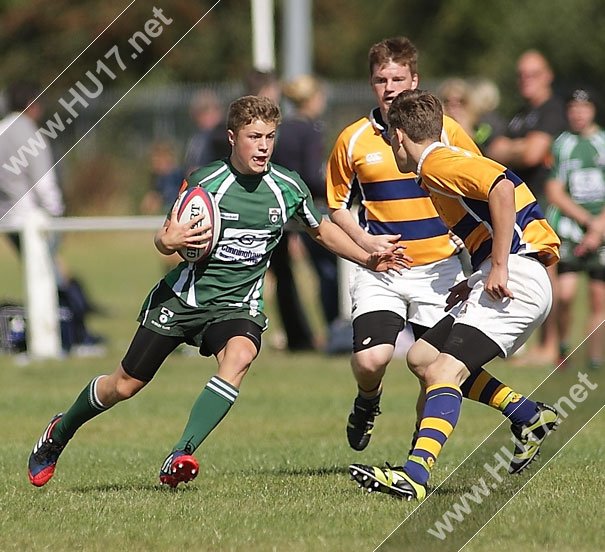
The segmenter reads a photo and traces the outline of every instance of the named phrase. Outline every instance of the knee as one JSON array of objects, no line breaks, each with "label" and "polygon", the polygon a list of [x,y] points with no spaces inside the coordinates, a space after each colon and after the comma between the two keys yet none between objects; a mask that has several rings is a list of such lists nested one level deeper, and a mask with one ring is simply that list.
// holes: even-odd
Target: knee
[{"label": "knee", "polygon": [[449,383],[460,386],[468,376],[469,372],[465,365],[460,361],[449,355],[443,354],[439,354],[437,358],[425,367],[424,374],[424,381],[427,386],[438,384]]},{"label": "knee", "polygon": [[389,353],[380,346],[378,346],[356,353],[355,354],[353,360],[353,368],[359,375],[368,376],[381,375],[392,357],[392,353]]},{"label": "knee", "polygon": [[239,388],[242,380],[247,373],[251,364],[257,356],[257,352],[255,348],[250,346],[237,347],[233,346],[228,348],[227,352],[219,363],[219,375],[224,379],[233,385]]},{"label": "knee", "polygon": [[257,356],[257,352],[255,348],[251,347],[241,347],[234,351],[235,355],[231,355],[231,360],[240,371],[245,374],[248,370],[250,366]]},{"label": "knee", "polygon": [[570,309],[574,299],[574,297],[572,296],[559,295],[556,299],[556,304],[558,309],[563,310],[568,310]]},{"label": "knee", "polygon": [[148,383],[143,381],[135,379],[126,373],[120,364],[117,369],[110,375],[100,377],[97,381],[96,391],[99,401],[105,406],[109,408],[117,403],[130,398],[143,388]]},{"label": "knee", "polygon": [[116,380],[114,386],[114,393],[116,402],[118,402],[129,399],[138,393],[147,383],[128,376],[124,377],[121,377]]},{"label": "knee", "polygon": [[410,347],[406,356],[406,360],[409,370],[421,380],[425,379],[427,368],[436,357],[436,350],[426,347],[423,341],[418,341]]}]

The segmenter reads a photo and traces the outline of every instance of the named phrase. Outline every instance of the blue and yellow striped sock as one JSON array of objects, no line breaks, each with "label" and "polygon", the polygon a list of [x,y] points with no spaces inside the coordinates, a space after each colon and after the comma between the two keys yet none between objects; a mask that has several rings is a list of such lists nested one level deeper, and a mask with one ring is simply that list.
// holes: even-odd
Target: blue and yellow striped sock
[{"label": "blue and yellow striped sock", "polygon": [[426,400],[417,440],[412,452],[403,468],[406,473],[417,483],[424,484],[428,481],[431,470],[443,446],[451,434],[458,420],[461,408],[462,395],[459,387],[453,384],[437,384],[428,387],[426,391]]},{"label": "blue and yellow striped sock", "polygon": [[535,415],[538,410],[536,403],[519,394],[481,368],[472,373],[460,387],[463,397],[485,404],[502,412],[514,424],[520,424],[527,423]]}]

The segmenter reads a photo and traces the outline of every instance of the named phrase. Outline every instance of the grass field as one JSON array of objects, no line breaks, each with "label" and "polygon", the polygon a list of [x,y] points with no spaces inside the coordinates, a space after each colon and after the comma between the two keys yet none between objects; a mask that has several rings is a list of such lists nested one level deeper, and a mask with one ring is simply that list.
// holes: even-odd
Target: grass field
[{"label": "grass field", "polygon": [[[408,446],[412,426],[416,384],[399,359],[393,363],[386,378],[383,408],[371,445],[362,453],[353,453],[347,445],[343,429],[354,391],[346,356],[328,357],[318,354],[293,355],[264,348],[244,384],[237,403],[222,424],[197,451],[202,473],[192,484],[176,491],[160,488],[157,477],[161,462],[180,433],[193,401],[215,369],[214,360],[178,353],[171,356],[153,383],[138,396],[85,425],[62,455],[54,480],[41,490],[27,483],[26,464],[30,449],[52,414],[67,407],[92,376],[112,370],[121,357],[135,328],[134,318],[147,289],[159,278],[160,266],[148,236],[137,234],[128,236],[92,234],[66,237],[64,251],[70,265],[82,276],[93,294],[109,311],[109,317],[94,319],[94,329],[110,337],[107,358],[21,363],[0,355],[0,410],[2,417],[0,448],[0,551],[110,551],[167,551],[187,549],[198,551],[372,551],[417,507],[388,497],[365,494],[349,480],[346,469],[350,462],[399,463]],[[570,416],[529,474],[507,479],[456,528],[455,536],[440,542],[417,528],[440,517],[459,495],[472,488],[489,457],[487,446],[454,470],[501,421],[501,415],[480,405],[465,403],[460,422],[434,472],[433,487],[451,476],[412,516],[379,550],[458,550],[484,524],[471,531],[483,511],[496,514],[465,548],[469,551],[510,550],[572,552],[603,550],[605,539],[603,458],[605,454],[605,417],[600,413],[543,469],[531,479],[575,431],[579,417]],[[547,368],[515,368],[497,361],[489,369],[520,391],[533,390],[548,374]],[[20,269],[12,254],[1,244],[0,249],[0,297],[21,297]],[[599,385],[573,413],[588,418],[603,405],[603,374],[589,375]],[[557,398],[576,381],[573,366],[553,385],[544,388],[544,398]],[[505,426],[494,436],[507,444]]]}]

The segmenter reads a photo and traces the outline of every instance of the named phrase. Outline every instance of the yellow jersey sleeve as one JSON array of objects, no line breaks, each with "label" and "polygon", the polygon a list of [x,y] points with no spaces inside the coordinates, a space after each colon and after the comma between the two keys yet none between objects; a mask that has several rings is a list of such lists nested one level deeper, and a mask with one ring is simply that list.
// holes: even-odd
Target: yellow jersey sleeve
[{"label": "yellow jersey sleeve", "polygon": [[326,199],[328,207],[332,209],[338,209],[347,208],[350,200],[353,189],[353,184],[356,177],[355,168],[351,156],[351,151],[355,144],[357,138],[370,123],[362,120],[344,129],[338,137],[335,143],[327,162],[326,171]]}]

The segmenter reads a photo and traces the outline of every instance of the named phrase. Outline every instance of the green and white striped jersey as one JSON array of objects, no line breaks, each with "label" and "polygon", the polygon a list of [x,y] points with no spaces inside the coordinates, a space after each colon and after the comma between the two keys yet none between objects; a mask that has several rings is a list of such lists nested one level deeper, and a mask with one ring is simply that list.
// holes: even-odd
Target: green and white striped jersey
[{"label": "green and white striped jersey", "polygon": [[309,189],[297,173],[270,163],[267,171],[259,175],[244,175],[236,171],[227,159],[214,162],[192,173],[187,180],[189,187],[200,186],[215,196],[220,212],[221,228],[219,240],[210,256],[198,264],[182,262],[165,276],[164,280],[184,303],[193,307],[202,307],[211,310],[247,310],[253,317],[258,312],[263,312],[263,296],[264,278],[269,265],[271,253],[282,236],[284,225],[292,218],[313,229],[321,223],[321,215],[313,203]]},{"label": "green and white striped jersey", "polygon": [[[562,133],[553,144],[553,167],[551,171],[551,177],[565,184],[565,190],[574,202],[581,205],[594,215],[598,215],[605,206],[605,132],[601,130],[589,136],[585,137],[569,132]],[[582,240],[585,230],[575,221],[563,215],[558,209],[551,206],[548,210],[547,218],[560,237],[578,243]]]}]

